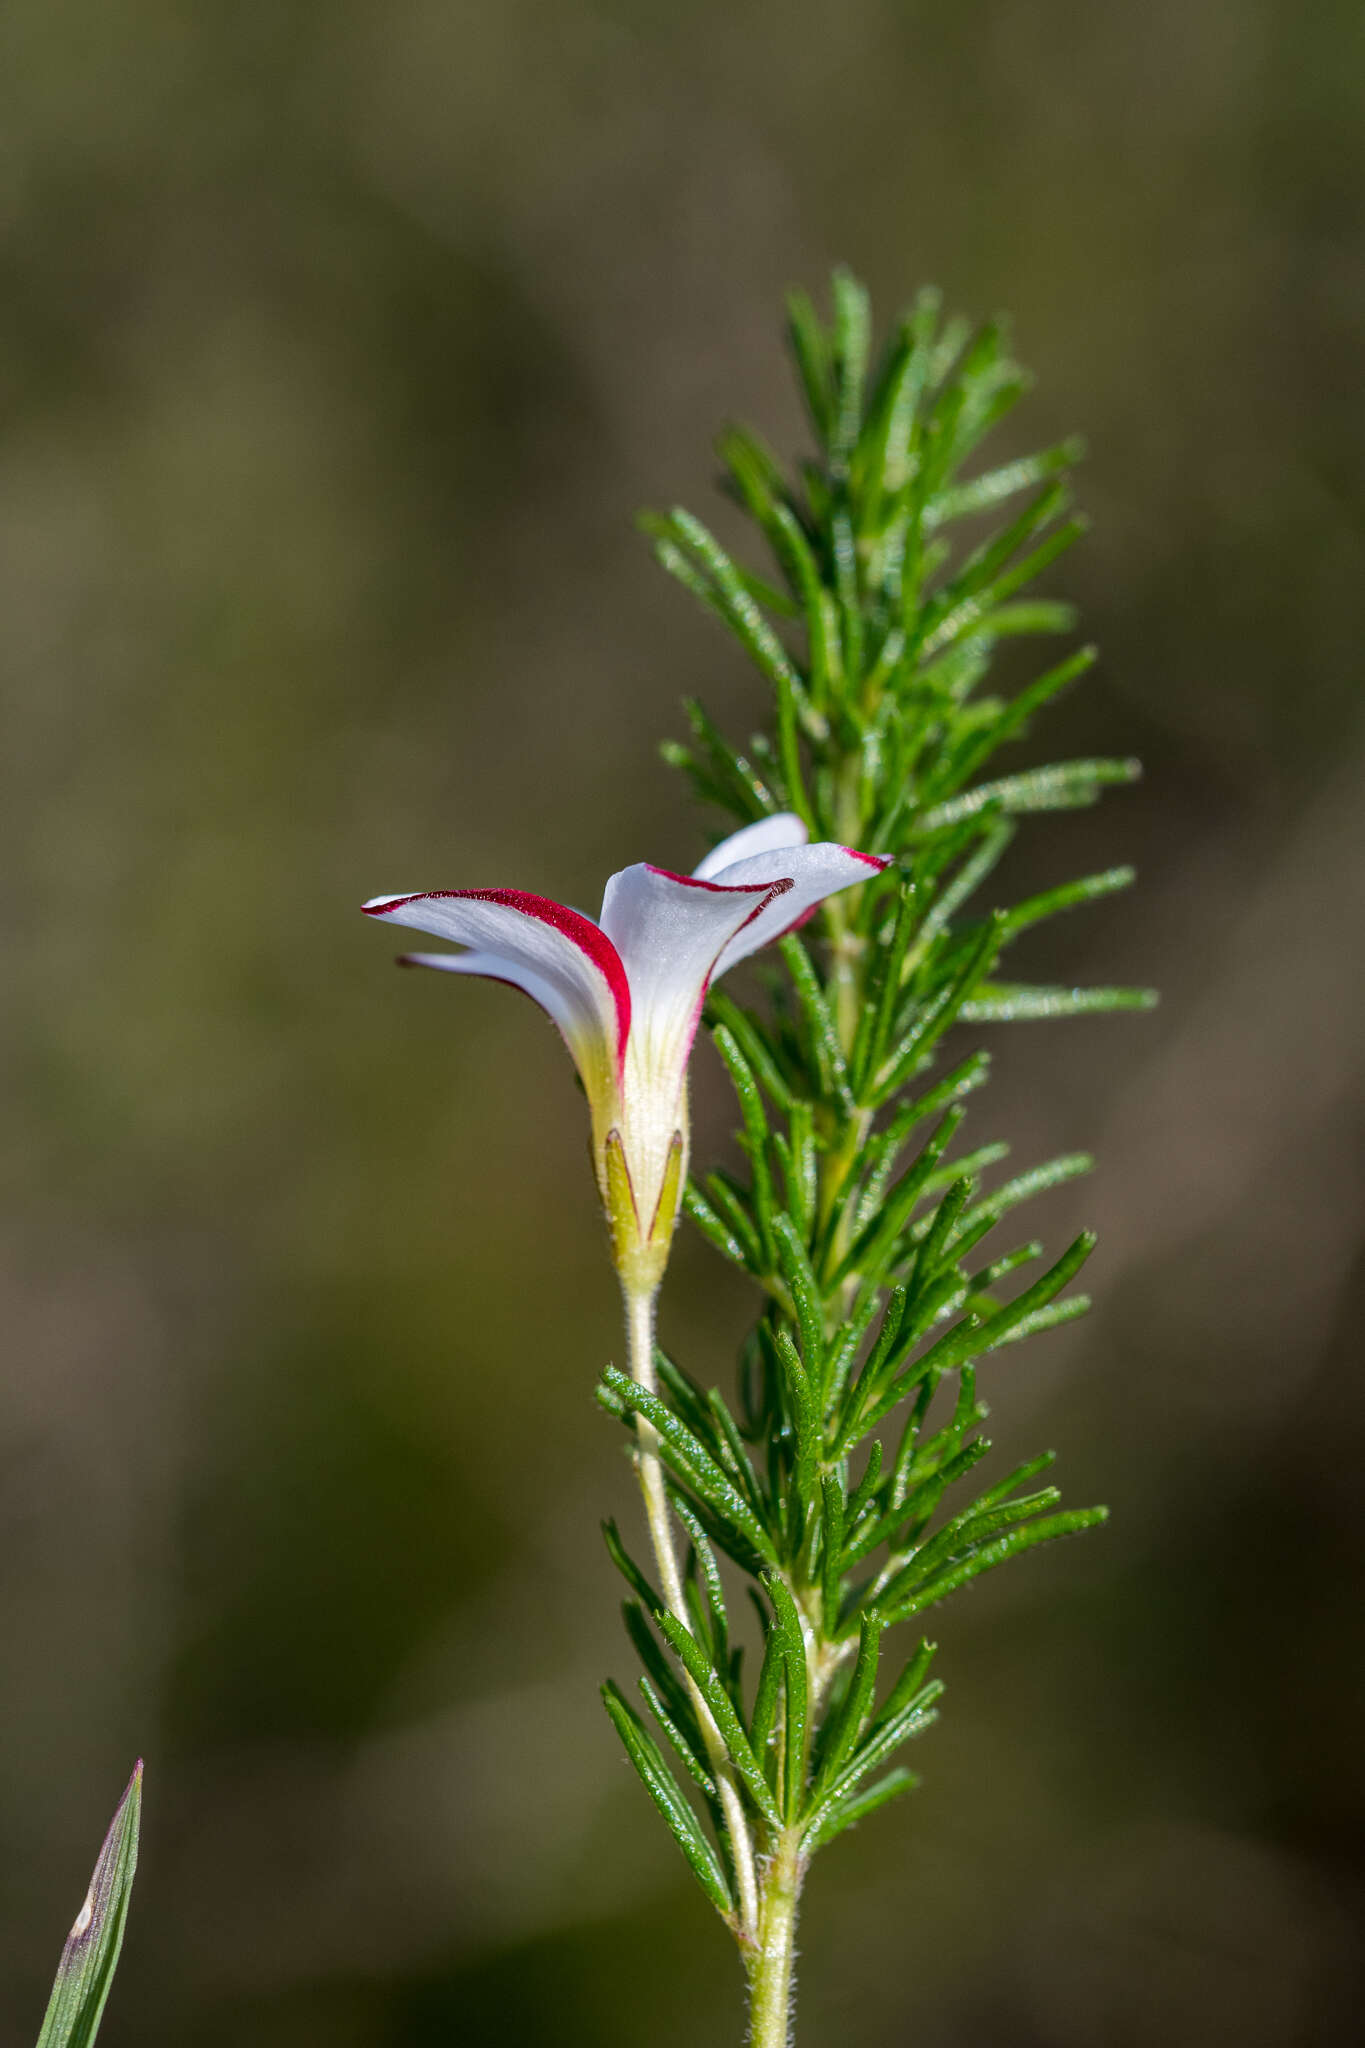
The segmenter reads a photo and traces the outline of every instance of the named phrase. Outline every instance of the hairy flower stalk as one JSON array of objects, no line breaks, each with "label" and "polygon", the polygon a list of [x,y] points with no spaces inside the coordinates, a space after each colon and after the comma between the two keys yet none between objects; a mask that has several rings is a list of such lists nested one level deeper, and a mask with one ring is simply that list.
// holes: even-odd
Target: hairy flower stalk
[{"label": "hairy flower stalk", "polygon": [[[1091,663],[1090,649],[1067,655],[1007,697],[985,687],[1002,640],[1070,630],[1068,607],[1023,593],[1079,532],[1065,481],[1073,444],[981,467],[979,444],[1026,387],[998,329],[941,325],[935,296],[924,294],[873,365],[866,294],[839,272],[828,326],[801,296],[790,301],[791,340],[817,452],[792,482],[757,438],[733,428],[719,442],[729,489],[763,535],[777,581],[738,563],[699,520],[680,510],[645,521],[659,559],[732,633],[772,691],[772,721],[741,750],[691,704],[692,740],[665,753],[735,828],[689,877],[641,864],[608,883],[600,920],[510,889],[375,898],[368,913],[463,946],[417,963],[509,981],[537,999],[563,1032],[589,1097],[595,1170],[626,1306],[630,1371],[605,1370],[598,1399],[630,1434],[651,1534],[653,1577],[607,1524],[608,1549],[628,1588],[626,1627],[642,1665],[637,1705],[612,1683],[603,1697],[628,1756],[698,1884],[737,1939],[747,1974],[751,2044],[782,2048],[792,2036],[796,1915],[813,1855],[918,1781],[895,1759],[935,1718],[934,1644],[919,1639],[888,1669],[886,1640],[984,1571],[1103,1519],[1104,1509],[1060,1510],[1044,1456],[970,1478],[989,1452],[975,1372],[993,1352],[1082,1314],[1087,1298],[1066,1291],[1092,1246],[1085,1234],[1033,1278],[1041,1246],[985,1247],[1022,1202],[1090,1165],[1072,1154],[999,1179],[1003,1145],[957,1146],[964,1101],[987,1077],[985,1054],[947,1052],[955,1027],[1146,1006],[1146,990],[1061,988],[1004,979],[1000,963],[1021,932],[1127,885],[1120,867],[1002,906],[994,878],[1021,816],[1085,805],[1137,773],[1131,761],[1077,760],[982,777],[989,761]],[[690,1375],[655,1345],[655,1304],[679,1213],[753,1282],[761,1309],[742,1350],[736,1397]],[[743,1168],[690,1175],[686,1066],[703,1012],[737,1098]],[[773,943],[762,1000],[743,1004],[715,984],[728,968]],[[735,1640],[727,1580],[744,1579],[763,1620],[757,1642]],[[1017,504],[992,531],[982,518]]]}]

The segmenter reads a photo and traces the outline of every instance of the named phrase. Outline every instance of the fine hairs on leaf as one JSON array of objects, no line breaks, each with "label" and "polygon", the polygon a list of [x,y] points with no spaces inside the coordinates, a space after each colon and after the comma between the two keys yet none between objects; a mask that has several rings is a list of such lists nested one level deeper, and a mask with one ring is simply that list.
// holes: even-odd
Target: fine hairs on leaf
[{"label": "fine hairs on leaf", "polygon": [[[749,737],[731,736],[700,702],[687,705],[688,735],[663,749],[726,831],[758,826],[861,852],[867,873],[790,930],[750,985],[709,991],[704,1020],[735,1101],[739,1170],[694,1165],[681,1208],[710,1246],[752,1282],[757,1317],[741,1348],[737,1391],[693,1377],[654,1349],[651,1305],[630,1374],[608,1368],[599,1398],[626,1430],[643,1478],[660,1578],[636,1564],[611,1523],[607,1546],[630,1591],[626,1621],[661,1744],[614,1684],[604,1697],[625,1750],[702,1891],[736,1935],[749,1980],[751,2041],[769,2048],[789,2040],[797,1899],[814,1853],[918,1784],[899,1753],[932,1725],[943,1685],[929,1673],[936,1646],[905,1639],[906,1625],[994,1569],[1103,1521],[1104,1509],[1062,1507],[1043,1452],[1001,1475],[981,1426],[991,1374],[1022,1369],[1016,1347],[1084,1313],[1074,1282],[1094,1242],[1086,1232],[1027,1277],[1043,1246],[1006,1230],[1018,1208],[1091,1167],[1079,1153],[999,1174],[1007,1148],[973,1125],[988,1061],[963,1028],[1076,1018],[1147,1008],[1150,990],[1016,981],[1005,964],[1017,940],[1059,914],[1103,916],[1134,875],[1120,864],[1010,900],[1007,857],[1017,831],[1046,829],[1062,847],[1065,815],[1133,782],[1136,762],[1095,757],[1026,766],[1012,750],[1093,667],[1094,649],[1054,652],[1008,694],[991,683],[998,648],[1070,633],[1075,615],[1053,589],[1058,563],[1084,530],[1071,499],[1076,440],[1001,459],[985,445],[1028,388],[1002,326],[944,322],[937,293],[924,291],[877,351],[866,291],[838,270],[827,317],[801,292],[788,301],[788,338],[814,450],[790,469],[748,429],[728,427],[717,442],[725,490],[751,523],[757,550],[732,550],[697,516],[679,507],[641,519],[659,563],[741,648],[770,696],[768,720]],[[747,1583],[758,1641],[737,1639],[726,1592]]]}]

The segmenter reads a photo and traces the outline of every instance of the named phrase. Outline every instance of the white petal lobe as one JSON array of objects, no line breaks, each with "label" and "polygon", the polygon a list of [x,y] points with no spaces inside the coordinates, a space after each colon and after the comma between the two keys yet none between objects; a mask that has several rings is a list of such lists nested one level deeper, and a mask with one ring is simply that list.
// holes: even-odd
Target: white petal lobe
[{"label": "white petal lobe", "polygon": [[[753,856],[778,852],[806,844],[809,830],[795,813],[778,813],[760,820],[733,833],[714,847],[693,871],[695,878],[724,880],[723,870]],[[783,873],[781,863],[771,863],[772,874]]]},{"label": "white petal lobe", "polygon": [[726,887],[780,876],[790,880],[791,888],[774,899],[728,941],[715,971],[717,976],[779,937],[827,897],[873,877],[890,863],[885,859],[860,853],[832,842],[823,842],[810,846],[795,846],[773,855],[762,854],[727,866],[717,879]]}]

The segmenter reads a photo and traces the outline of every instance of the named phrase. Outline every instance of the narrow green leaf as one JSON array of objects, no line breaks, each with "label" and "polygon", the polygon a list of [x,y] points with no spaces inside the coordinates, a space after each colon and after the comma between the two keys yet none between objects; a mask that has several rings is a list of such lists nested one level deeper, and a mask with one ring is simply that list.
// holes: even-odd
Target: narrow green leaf
[{"label": "narrow green leaf", "polygon": [[805,1019],[824,1092],[836,1098],[847,1114],[854,1114],[855,1108],[843,1052],[833,1018],[808,953],[798,938],[789,934],[779,941],[779,948],[790,973],[795,994]]},{"label": "narrow green leaf", "polygon": [[609,1680],[601,1689],[606,1708],[630,1760],[707,1898],[724,1915],[733,1912],[733,1900],[720,1862],[653,1739],[617,1687]]},{"label": "narrow green leaf", "polygon": [[121,1950],[138,1853],[143,1765],[138,1761],[100,1850],[87,1895],[64,1947],[36,2048],[88,2048],[96,2039]]},{"label": "narrow green leaf", "polygon": [[[876,1769],[905,1742],[923,1733],[937,1717],[932,1708],[945,1689],[940,1681],[934,1681],[927,1685],[893,1717],[879,1721],[840,1773],[832,1779],[826,1793],[826,1802],[833,1805],[846,1799],[867,1774]],[[818,1808],[812,1818],[819,1824],[820,1812]]]},{"label": "narrow green leaf", "polygon": [[774,689],[798,682],[786,650],[745,585],[745,577],[705,523],[681,508],[673,508],[663,523],[667,536],[700,567],[714,596],[710,599]]},{"label": "narrow green leaf", "polygon": [[1034,487],[1074,466],[1084,455],[1084,443],[1077,437],[1073,437],[1039,454],[1011,462],[942,492],[926,508],[926,523],[933,526],[955,518],[980,513],[1021,490]]},{"label": "narrow green leaf", "polygon": [[1010,1495],[1020,1485],[1043,1471],[1050,1469],[1056,1462],[1056,1452],[1047,1451],[1030,1460],[1020,1464],[993,1488],[980,1497],[980,1505],[992,1504]]},{"label": "narrow green leaf", "polygon": [[[797,1504],[805,1517],[810,1517],[816,1502],[819,1462],[822,1445],[821,1412],[814,1390],[800,1355],[786,1330],[779,1327],[773,1334],[773,1343],[788,1395],[788,1403],[795,1427],[797,1455],[793,1476]],[[794,1546],[799,1518],[793,1513],[791,1539]]]},{"label": "narrow green leaf", "polygon": [[722,805],[744,819],[756,820],[779,809],[773,793],[745,757],[726,740],[697,699],[685,699],[683,707],[694,735],[705,755],[712,777],[719,786]]},{"label": "narrow green leaf", "polygon": [[1000,932],[994,920],[969,949],[956,975],[929,1001],[904,1039],[893,1051],[877,1080],[877,1100],[884,1102],[916,1071],[938,1040],[956,1020],[981,978],[988,972],[1000,944]]},{"label": "narrow green leaf", "polygon": [[962,1005],[961,1016],[965,1022],[1032,1021],[1121,1010],[1150,1010],[1159,1002],[1158,992],[1149,988],[1100,987],[1072,988],[1023,984],[985,983]]},{"label": "narrow green leaf", "polygon": [[781,1636],[784,1659],[786,1709],[786,1767],[785,1771],[786,1819],[789,1823],[798,1817],[804,1794],[809,1684],[805,1638],[801,1619],[789,1589],[777,1573],[767,1573],[763,1579],[774,1605]]},{"label": "narrow green leaf", "polygon": [[971,1554],[996,1535],[1058,1506],[1061,1497],[1057,1489],[1051,1486],[1030,1496],[994,1504],[977,1503],[952,1519],[937,1536],[921,1546],[878,1596],[892,1612],[917,1588],[935,1577],[940,1569],[958,1561],[958,1553]]},{"label": "narrow green leaf", "polygon": [[615,1519],[606,1519],[601,1524],[603,1534],[611,1559],[648,1612],[657,1612],[664,1604],[659,1593],[647,1576],[626,1550]]},{"label": "narrow green leaf", "polygon": [[863,1475],[848,1503],[846,1519],[846,1527],[850,1534],[855,1532],[864,1515],[870,1508],[881,1482],[884,1447],[879,1438],[873,1440]]},{"label": "narrow green leaf", "polygon": [[[653,1685],[665,1703],[669,1715],[698,1755],[704,1752],[704,1744],[694,1704],[639,1602],[623,1602],[622,1614],[627,1633]],[[649,1611],[656,1629],[661,1608]]]},{"label": "narrow green leaf", "polygon": [[788,1114],[793,1108],[794,1100],[790,1087],[782,1074],[757,1022],[724,989],[713,988],[707,996],[707,1012],[714,1025],[722,1025],[729,1030],[754,1075],[778,1110]]},{"label": "narrow green leaf", "polygon": [[832,1276],[831,1286],[856,1272],[873,1281],[879,1277],[893,1257],[900,1238],[923,1191],[924,1183],[955,1135],[962,1118],[962,1111],[954,1106],[945,1113],[914,1162],[887,1195],[878,1214],[857,1237]]},{"label": "narrow green leaf", "polygon": [[641,1694],[671,1746],[698,1787],[709,1800],[717,1799],[717,1787],[703,1760],[693,1749],[689,1740],[667,1710],[659,1692],[648,1676],[642,1675],[637,1682]]},{"label": "narrow green leaf", "polygon": [[1092,1305],[1091,1296],[1079,1294],[1034,1310],[1024,1316],[996,1340],[996,1348],[1063,1325],[1088,1313]]},{"label": "narrow green leaf", "polygon": [[1135,879],[1135,871],[1131,866],[1122,865],[1034,895],[1006,912],[1004,918],[1005,928],[1011,936],[1062,911],[1090,903],[1131,886]]},{"label": "narrow green leaf", "polygon": [[767,1752],[775,1724],[777,1704],[785,1666],[783,1635],[780,1626],[764,1615],[765,1647],[756,1692],[750,1731],[751,1746],[760,1765],[767,1766]]},{"label": "narrow green leaf", "polygon": [[1006,1182],[986,1196],[968,1214],[966,1225],[973,1225],[978,1219],[989,1218],[997,1222],[1008,1212],[1034,1196],[1091,1171],[1094,1164],[1093,1156],[1086,1153],[1073,1153],[1060,1156]]},{"label": "narrow green leaf", "polygon": [[749,1159],[753,1178],[753,1209],[761,1247],[768,1271],[774,1265],[773,1228],[774,1195],[768,1161],[770,1130],[758,1084],[733,1035],[724,1025],[718,1025],[713,1033],[713,1041],[725,1064],[741,1110],[744,1149]]},{"label": "narrow green leaf", "polygon": [[965,1560],[948,1568],[887,1616],[888,1625],[905,1620],[942,1600],[983,1572],[1043,1542],[1083,1532],[1108,1520],[1107,1508],[1096,1509],[1065,1511],[1002,1536]]},{"label": "narrow green leaf", "polygon": [[892,1800],[918,1787],[922,1780],[917,1774],[903,1768],[898,1768],[863,1791],[825,1808],[817,1824],[807,1831],[803,1841],[807,1851],[811,1853]]},{"label": "narrow green leaf", "polygon": [[659,1618],[660,1628],[709,1709],[736,1772],[760,1812],[774,1824],[780,1824],[780,1814],[727,1689],[699,1643],[672,1614],[663,1613]]},{"label": "narrow green leaf", "polygon": [[897,1720],[913,1700],[921,1694],[938,1645],[923,1638],[881,1708],[874,1717],[872,1727],[881,1727]]},{"label": "narrow green leaf", "polygon": [[722,1255],[745,1271],[757,1270],[758,1260],[747,1252],[736,1234],[726,1226],[696,1184],[690,1179],[684,1191],[682,1205],[684,1212],[702,1234]]},{"label": "narrow green leaf", "polygon": [[716,1169],[705,1176],[703,1199],[712,1213],[737,1241],[743,1252],[748,1269],[757,1276],[771,1271],[771,1260],[765,1254],[746,1191],[739,1186],[725,1169]]},{"label": "narrow green leaf", "polygon": [[1094,1233],[1082,1232],[1048,1271],[997,1314],[978,1324],[970,1318],[946,1333],[914,1367],[917,1377],[931,1371],[942,1374],[1000,1345],[1014,1329],[1037,1310],[1045,1307],[1079,1270],[1095,1247]]},{"label": "narrow green leaf", "polygon": [[831,435],[835,401],[833,392],[829,340],[809,298],[803,291],[792,291],[787,298],[788,333],[811,423],[821,444],[827,445]]},{"label": "narrow green leaf", "polygon": [[724,1591],[714,1552],[699,1521],[686,1502],[674,1491],[670,1489],[670,1505],[688,1532],[705,1596],[710,1625],[710,1654],[717,1667],[723,1669],[729,1657],[728,1618]]},{"label": "narrow green leaf", "polygon": [[[1092,667],[1098,655],[1094,646],[1082,647],[1033,682],[994,715],[979,732],[968,734],[963,745],[951,751],[947,770],[931,794],[937,796],[943,788],[962,783],[1000,746],[1022,732],[1036,713]],[[995,631],[1000,615],[994,613],[983,625]]]},{"label": "narrow green leaf", "polygon": [[903,885],[890,945],[880,950],[874,959],[867,997],[860,1017],[851,1060],[851,1085],[856,1098],[862,1099],[868,1075],[877,1071],[883,1058],[902,991],[903,966],[919,913],[919,895],[912,882]]},{"label": "narrow green leaf", "polygon": [[839,1471],[823,1473],[820,1481],[823,1512],[822,1537],[821,1588],[825,1629],[829,1633],[839,1612],[840,1564],[844,1542],[846,1505],[844,1489]]},{"label": "narrow green leaf", "polygon": [[762,1495],[753,1466],[736,1422],[718,1389],[712,1388],[708,1393],[707,1399],[716,1432],[717,1451],[743,1494],[757,1509],[761,1509]]},{"label": "narrow green leaf", "polygon": [[780,1270],[792,1301],[801,1341],[802,1358],[808,1372],[818,1372],[825,1350],[823,1321],[820,1292],[805,1246],[789,1216],[781,1213],[772,1219]]},{"label": "narrow green leaf", "polygon": [[759,1555],[772,1565],[778,1562],[770,1537],[747,1500],[697,1439],[663,1402],[613,1366],[606,1367],[602,1383],[629,1408],[644,1416],[653,1426],[675,1470],[726,1524],[743,1535]]},{"label": "narrow green leaf", "polygon": [[854,1750],[871,1709],[876,1685],[883,1621],[877,1610],[867,1610],[860,1617],[860,1644],[849,1689],[838,1719],[832,1728],[813,1796],[817,1802],[840,1773]]},{"label": "narrow green leaf", "polygon": [[1130,783],[1141,775],[1140,763],[1135,760],[1093,760],[1074,761],[1026,771],[976,788],[937,805],[920,819],[917,831],[924,836],[935,833],[993,802],[1012,814],[1082,807],[1095,802],[1105,787]]},{"label": "narrow green leaf", "polygon": [[833,356],[835,403],[831,437],[831,455],[838,466],[845,467],[857,441],[861,423],[863,394],[867,368],[870,336],[870,314],[868,293],[847,269],[836,268],[833,278]]}]

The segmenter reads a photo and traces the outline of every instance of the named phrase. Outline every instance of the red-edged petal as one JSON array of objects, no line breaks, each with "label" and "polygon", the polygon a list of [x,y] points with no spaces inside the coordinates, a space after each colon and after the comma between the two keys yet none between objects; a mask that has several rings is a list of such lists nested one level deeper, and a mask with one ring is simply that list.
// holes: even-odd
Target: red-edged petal
[{"label": "red-edged petal", "polygon": [[778,875],[788,880],[789,889],[762,907],[757,916],[740,928],[727,944],[714,971],[717,976],[804,921],[825,898],[883,871],[890,859],[870,855],[829,842],[808,846],[793,846],[773,854],[762,854],[736,862],[721,870],[717,879],[724,887],[761,885],[763,878]]},{"label": "red-edged petal", "polygon": [[614,944],[590,918],[550,899],[516,889],[435,891],[375,898],[363,906],[366,914],[443,938],[474,949],[460,956],[411,955],[415,963],[504,980],[522,988],[548,1012],[564,1034],[581,1069],[599,1048],[619,1077],[631,1022],[631,993],[625,969]]},{"label": "red-edged petal", "polygon": [[708,982],[716,960],[739,929],[789,885],[780,880],[730,887],[641,864],[611,877],[604,899],[601,925],[620,953],[631,986],[632,1018],[621,1090],[621,1135],[641,1218],[655,1216],[678,1144],[685,1150],[686,1116],[685,1085],[686,1068]]},{"label": "red-edged petal", "polygon": [[634,1037],[648,1042],[639,1049],[652,1068],[676,1062],[680,1080],[707,987],[718,959],[740,931],[761,914],[774,894],[784,894],[789,885],[783,878],[738,876],[734,884],[678,875],[649,864],[638,864],[611,877],[604,895],[601,925],[621,956],[630,985]]}]

